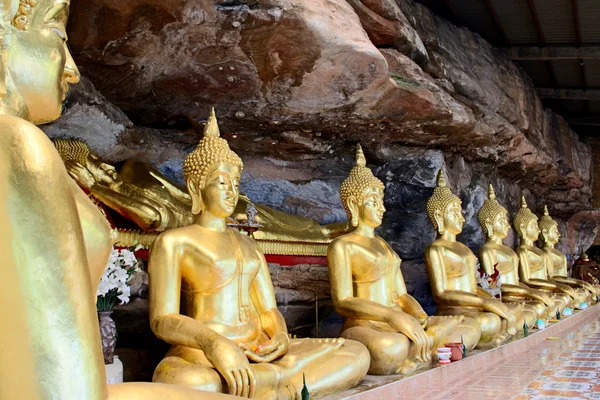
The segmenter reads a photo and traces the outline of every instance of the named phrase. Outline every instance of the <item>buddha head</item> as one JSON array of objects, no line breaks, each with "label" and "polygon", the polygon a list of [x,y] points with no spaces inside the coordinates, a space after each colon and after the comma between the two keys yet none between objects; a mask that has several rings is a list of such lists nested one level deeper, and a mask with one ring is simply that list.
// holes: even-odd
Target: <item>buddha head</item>
[{"label": "buddha head", "polygon": [[462,230],[465,220],[462,214],[461,199],[453,194],[450,188],[447,187],[445,177],[442,169],[438,171],[437,184],[433,194],[427,202],[427,213],[434,227],[440,235],[446,232],[455,235],[459,234]]},{"label": "buddha head", "polygon": [[536,241],[538,239],[540,231],[538,227],[538,219],[536,215],[532,213],[527,204],[524,196],[522,196],[521,201],[521,207],[515,215],[513,223],[514,223],[514,227],[520,239],[523,240],[528,239],[532,241]]},{"label": "buddha head", "polygon": [[196,149],[187,156],[184,162],[183,169],[184,178],[190,195],[192,199],[192,213],[196,215],[206,211],[218,218],[227,218],[234,212],[239,196],[239,186],[243,165],[242,161],[238,155],[231,150],[226,140],[221,137],[214,110],[212,108],[204,130],[204,137],[199,143]]},{"label": "buddha head", "polygon": [[67,46],[66,26],[69,10],[69,0],[1,0],[0,25],[0,113],[15,115],[37,124],[42,124],[56,119],[61,115],[62,104],[68,90],[68,86],[79,81],[79,73]]},{"label": "buddha head", "polygon": [[87,144],[78,140],[71,140],[55,139],[53,142],[67,169],[76,179],[81,186],[87,186],[80,180],[84,179],[83,175],[89,176],[93,182],[109,186],[119,185],[123,183],[121,178],[112,165],[102,162],[99,157],[90,150]]},{"label": "buddha head", "polygon": [[549,215],[547,206],[544,206],[544,215],[540,218],[539,223],[539,229],[541,233],[543,244],[554,245],[559,242],[560,235],[557,222],[552,219]]},{"label": "buddha head", "polygon": [[356,227],[361,222],[372,228],[380,227],[385,209],[383,202],[384,198],[384,185],[372,172],[366,165],[366,159],[359,143],[356,149],[356,158],[355,165],[348,176],[341,185],[340,192],[341,200],[352,226]]},{"label": "buddha head", "polygon": [[488,238],[492,238],[496,237],[502,239],[507,238],[509,230],[508,215],[506,208],[500,205],[496,199],[496,195],[493,187],[490,183],[488,193],[488,199],[483,204],[478,213],[478,220],[482,229]]}]

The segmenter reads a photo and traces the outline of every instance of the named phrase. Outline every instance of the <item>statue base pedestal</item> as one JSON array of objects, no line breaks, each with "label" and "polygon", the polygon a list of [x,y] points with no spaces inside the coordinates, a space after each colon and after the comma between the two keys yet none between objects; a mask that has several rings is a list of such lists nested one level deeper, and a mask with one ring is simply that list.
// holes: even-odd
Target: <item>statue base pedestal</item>
[{"label": "statue base pedestal", "polygon": [[115,354],[114,358],[114,362],[111,364],[105,365],[106,376],[106,380],[108,384],[123,383],[123,364]]}]

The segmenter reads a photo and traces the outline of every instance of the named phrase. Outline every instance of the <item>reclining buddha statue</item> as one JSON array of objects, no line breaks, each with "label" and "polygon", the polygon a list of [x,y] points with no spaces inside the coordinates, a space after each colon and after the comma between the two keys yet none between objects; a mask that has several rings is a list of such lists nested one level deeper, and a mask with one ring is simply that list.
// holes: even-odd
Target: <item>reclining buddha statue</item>
[{"label": "reclining buddha statue", "polygon": [[46,135],[34,125],[51,121],[59,117],[68,87],[79,80],[79,74],[66,44],[66,26],[69,10],[69,0],[0,0],[0,218],[0,252],[2,256],[0,290],[3,328],[0,332],[0,399],[51,400],[146,400],[157,399],[218,400],[227,397],[168,385],[141,383],[107,385],[95,303],[97,286],[104,271],[113,241],[108,223],[96,207],[71,180],[58,153]]},{"label": "reclining buddha statue", "polygon": [[575,289],[579,296],[580,303],[592,301],[598,294],[598,288],[585,281],[571,278],[568,277],[568,269],[566,256],[554,247],[559,241],[560,235],[557,223],[550,217],[547,206],[544,206],[544,214],[540,219],[538,224],[541,232],[542,242],[542,249],[546,252],[549,257],[549,277],[552,281],[570,286]]},{"label": "reclining buddha statue", "polygon": [[549,280],[549,276],[548,272],[551,267],[551,262],[547,253],[537,247],[534,243],[538,239],[540,232],[538,225],[538,218],[528,207],[524,196],[521,197],[521,207],[515,215],[513,222],[515,230],[520,239],[520,244],[516,251],[519,258],[519,273],[521,282],[530,287],[540,289],[549,293],[554,299],[558,299],[562,304],[556,303],[560,311],[578,301],[579,296],[575,290],[567,285]]},{"label": "reclining buddha statue", "polygon": [[[71,177],[93,198],[119,215],[132,222],[146,234],[135,235],[130,231],[122,230],[119,240],[128,246],[128,236],[140,241],[148,247],[158,233],[169,229],[187,226],[194,222],[194,216],[191,211],[192,201],[187,189],[180,187],[147,163],[135,160],[127,160],[117,172],[114,166],[102,161],[83,141],[56,139],[53,141],[63,160]],[[231,226],[243,226],[248,223],[257,227],[251,236],[258,241],[261,248],[267,254],[309,255],[325,255],[327,243],[346,228],[340,224],[321,225],[313,219],[288,214],[261,204],[255,204],[246,196],[240,194],[239,201],[229,221]],[[253,221],[248,221],[248,207],[256,208],[256,214]]]},{"label": "reclining buddha statue", "polygon": [[368,350],[359,342],[342,339],[290,339],[283,316],[277,308],[272,282],[264,256],[253,239],[227,226],[227,218],[233,214],[238,201],[238,187],[243,165],[239,157],[220,136],[214,111],[211,111],[202,139],[196,148],[185,160],[183,169],[195,219],[193,225],[169,230],[159,235],[150,251],[149,262],[150,325],[156,336],[173,346],[154,371],[153,380],[207,390],[263,399],[299,399],[304,375],[311,397],[316,398],[352,387],[360,382],[367,372],[370,360]]},{"label": "reclining buddha statue", "polygon": [[329,272],[333,304],[336,311],[345,318],[340,336],[362,342],[369,348],[371,359],[369,373],[378,375],[405,373],[430,364],[431,351],[447,343],[464,341],[469,350],[477,345],[481,334],[479,326],[475,320],[461,316],[428,317],[421,306],[407,291],[400,267],[401,259],[385,240],[374,233],[375,228],[381,225],[384,211],[384,185],[366,166],[366,160],[359,144],[356,151],[356,164],[341,186],[341,201],[355,230],[333,240],[328,249]]},{"label": "reclining buddha statue", "polygon": [[523,326],[524,314],[522,304],[505,304],[477,286],[476,281],[478,259],[469,248],[456,240],[456,236],[461,233],[465,219],[462,214],[461,201],[447,186],[443,172],[440,168],[437,181],[437,186],[427,204],[427,213],[437,233],[437,238],[425,249],[425,259],[433,296],[438,306],[437,315],[463,315],[476,319],[482,331],[479,347],[497,346],[503,343],[517,332],[517,328]]},{"label": "reclining buddha statue", "polygon": [[[498,202],[494,189],[490,183],[488,198],[484,202],[478,213],[478,219],[481,227],[487,237],[486,243],[480,248],[479,257],[483,269],[489,276],[493,275],[496,270],[500,273],[502,301],[507,303],[524,302],[529,308],[533,307],[537,319],[547,320],[554,317],[556,310],[555,302],[545,292],[527,287],[519,283],[519,258],[513,249],[503,243],[503,239],[507,237],[510,227],[507,210]],[[533,326],[532,321],[528,321],[529,326]]]}]

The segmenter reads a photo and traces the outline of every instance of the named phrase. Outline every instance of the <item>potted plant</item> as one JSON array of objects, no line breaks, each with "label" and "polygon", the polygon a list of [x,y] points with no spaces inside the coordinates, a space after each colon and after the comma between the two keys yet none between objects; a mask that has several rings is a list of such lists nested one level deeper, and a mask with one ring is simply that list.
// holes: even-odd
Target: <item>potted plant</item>
[{"label": "potted plant", "polygon": [[117,332],[115,322],[112,320],[111,315],[116,304],[125,304],[129,302],[130,292],[130,288],[129,281],[132,275],[138,268],[139,262],[135,255],[136,248],[117,248],[112,249],[105,271],[98,286],[97,293],[97,309],[103,349],[104,361],[106,365],[114,363],[114,353],[116,345]]}]

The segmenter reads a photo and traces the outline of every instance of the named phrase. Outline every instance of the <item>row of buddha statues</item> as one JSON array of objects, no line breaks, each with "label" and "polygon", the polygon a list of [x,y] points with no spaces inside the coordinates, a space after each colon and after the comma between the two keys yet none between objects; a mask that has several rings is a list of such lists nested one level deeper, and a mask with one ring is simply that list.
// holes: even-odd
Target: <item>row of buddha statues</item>
[{"label": "row of buddha statues", "polygon": [[[539,320],[546,322],[557,313],[595,299],[598,289],[589,283],[567,277],[567,257],[554,248],[560,237],[557,224],[546,211],[539,221],[522,198],[522,208],[515,214],[514,225],[522,244],[515,251],[503,243],[509,232],[508,211],[498,202],[492,185],[477,218],[487,238],[477,258],[468,247],[456,240],[464,225],[461,201],[448,187],[441,169],[426,211],[438,235],[424,253],[434,299],[438,305],[436,316],[429,316],[407,290],[400,267],[401,259],[385,240],[374,234],[384,215],[384,184],[371,173],[360,145],[356,149],[356,162],[339,191],[351,228],[341,229],[328,243],[327,255],[333,306],[344,319],[340,339],[289,339],[283,315],[278,311],[265,257],[256,241],[229,226],[231,216],[241,212],[239,186],[243,163],[220,134],[214,110],[210,111],[200,145],[184,160],[183,171],[186,187],[182,189],[146,164],[128,160],[119,172],[103,162],[82,142],[58,140],[54,142],[72,177],[97,200],[134,221],[141,229],[161,231],[152,244],[148,263],[151,327],[156,336],[173,346],[155,369],[153,381],[256,398],[296,398],[304,378],[314,398],[357,385],[366,373],[380,375],[405,374],[429,365],[436,348],[448,342],[463,342],[468,349],[496,347]],[[478,286],[476,277],[479,267],[489,275],[500,272],[502,293],[501,301]],[[264,223],[276,215],[273,210],[259,204],[262,217],[259,231],[271,228]],[[88,185],[83,175],[90,172],[95,175]],[[306,226],[317,227],[318,223],[305,218]],[[541,232],[543,248],[534,246]],[[149,210],[162,210],[153,215],[143,213]]]},{"label": "row of buddha statues", "polygon": [[[304,381],[314,399],[356,386],[367,374],[407,373],[429,364],[434,347],[446,341],[463,341],[468,348],[497,346],[515,334],[524,320],[549,317],[556,308],[575,307],[597,294],[597,287],[567,278],[565,257],[553,247],[558,239],[557,224],[546,214],[539,221],[524,203],[513,221],[522,243],[516,252],[501,243],[508,230],[507,214],[492,194],[480,212],[480,221],[489,238],[480,255],[485,271],[499,270],[502,275],[502,301],[480,290],[476,284],[477,257],[456,239],[464,223],[460,200],[446,185],[442,171],[426,210],[439,236],[424,252],[438,315],[429,317],[406,289],[397,253],[374,232],[384,217],[384,186],[367,167],[363,152],[358,146],[356,164],[341,187],[341,199],[349,218],[351,229],[326,228],[299,218],[292,224],[320,234],[327,245],[332,299],[336,311],[345,318],[340,339],[290,339],[284,318],[277,306],[265,255],[253,238],[227,226],[238,205],[243,162],[220,135],[216,117],[211,111],[199,146],[184,160],[183,171],[186,188],[178,188],[154,171],[141,166],[148,180],[132,182],[137,166],[132,164],[130,178],[89,155],[64,161],[55,144],[36,126],[59,118],[68,87],[80,79],[67,45],[68,0],[2,0],[0,15],[0,205],[0,245],[1,263],[0,300],[4,327],[0,332],[0,399],[47,400],[223,399],[225,394],[264,399],[299,399]],[[148,261],[150,326],[157,337],[173,345],[155,369],[153,383],[106,384],[94,295],[116,239],[106,218],[89,195],[144,227],[160,232],[153,242]],[[533,245],[541,230],[546,242],[543,249]],[[264,210],[264,220],[280,218],[275,212]],[[86,194],[71,177],[85,183]]]}]

